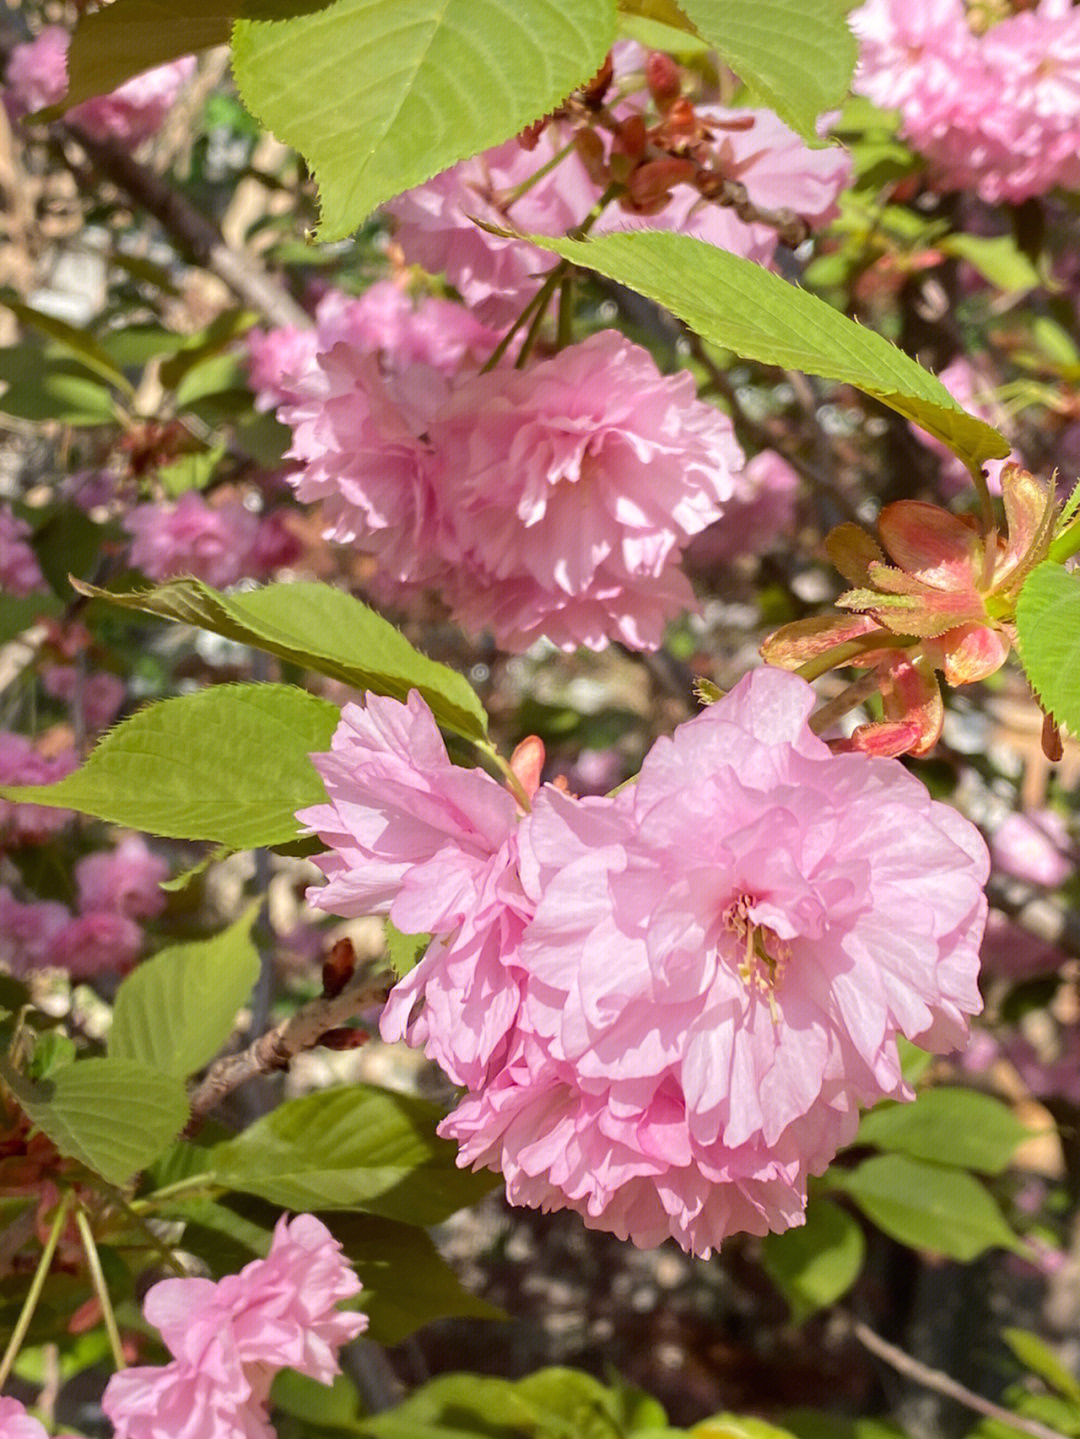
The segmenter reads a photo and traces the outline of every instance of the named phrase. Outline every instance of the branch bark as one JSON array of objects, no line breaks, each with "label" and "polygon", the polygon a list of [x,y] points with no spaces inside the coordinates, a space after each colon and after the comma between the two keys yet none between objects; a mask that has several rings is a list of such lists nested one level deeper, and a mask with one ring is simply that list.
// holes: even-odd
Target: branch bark
[{"label": "branch bark", "polygon": [[186,1133],[190,1135],[229,1093],[252,1078],[286,1069],[297,1054],[318,1046],[322,1037],[368,1007],[385,1001],[393,978],[385,973],[376,976],[360,975],[351,980],[340,993],[332,997],[322,996],[303,1007],[292,1017],[266,1032],[240,1053],[223,1057],[215,1062],[190,1095],[191,1118]]}]

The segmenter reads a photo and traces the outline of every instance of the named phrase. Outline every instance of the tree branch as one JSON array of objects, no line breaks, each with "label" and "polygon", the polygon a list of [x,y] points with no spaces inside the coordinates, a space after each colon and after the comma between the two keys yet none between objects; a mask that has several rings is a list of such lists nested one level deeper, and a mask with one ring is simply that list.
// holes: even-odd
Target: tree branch
[{"label": "tree branch", "polygon": [[854,1337],[866,1348],[903,1376],[924,1387],[954,1400],[967,1408],[1036,1439],[1067,1439],[1064,1435],[1034,1419],[1015,1413],[979,1395],[943,1372],[929,1367],[881,1337],[861,1321],[852,1318],[848,1320]]},{"label": "tree branch", "polygon": [[332,997],[324,995],[304,1006],[292,1017],[266,1032],[240,1053],[222,1057],[215,1062],[190,1095],[191,1120],[185,1132],[189,1135],[197,1130],[205,1118],[228,1094],[253,1077],[286,1069],[297,1054],[318,1046],[324,1035],[337,1028],[369,1006],[384,1002],[393,981],[391,976],[383,973],[373,977],[368,975],[354,977],[340,993]]}]

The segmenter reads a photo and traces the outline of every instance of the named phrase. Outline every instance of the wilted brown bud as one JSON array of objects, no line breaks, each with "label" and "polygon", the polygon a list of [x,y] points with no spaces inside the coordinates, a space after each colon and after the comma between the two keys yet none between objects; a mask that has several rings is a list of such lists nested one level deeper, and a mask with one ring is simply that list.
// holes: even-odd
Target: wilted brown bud
[{"label": "wilted brown bud", "polygon": [[355,951],[351,939],[343,938],[336,941],[331,948],[322,965],[323,996],[333,999],[343,991],[355,971],[356,961]]},{"label": "wilted brown bud", "polygon": [[597,109],[603,104],[604,98],[610,86],[613,76],[613,66],[610,52],[594,77],[578,91],[582,100],[590,108]]},{"label": "wilted brown bud", "polygon": [[319,1046],[338,1051],[346,1051],[356,1049],[367,1043],[369,1036],[366,1031],[347,1027],[339,1027],[325,1031],[320,1037],[318,1041]]},{"label": "wilted brown bud", "polygon": [[592,128],[583,128],[576,132],[574,138],[575,149],[591,181],[601,189],[606,189],[611,177],[606,161],[604,144],[599,135]]}]

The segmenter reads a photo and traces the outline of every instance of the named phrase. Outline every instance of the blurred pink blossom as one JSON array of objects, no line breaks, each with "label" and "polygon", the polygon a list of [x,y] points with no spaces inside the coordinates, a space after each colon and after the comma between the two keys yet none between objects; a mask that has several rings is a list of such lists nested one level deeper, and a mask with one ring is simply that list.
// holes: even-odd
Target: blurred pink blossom
[{"label": "blurred pink blossom", "polygon": [[161,914],[167,899],[159,883],[169,875],[169,865],[162,857],[152,852],[141,835],[129,835],[122,839],[114,850],[95,852],[79,860],[75,867],[79,908],[84,913],[95,911],[114,912],[135,919],[151,919]]},{"label": "blurred pink blossom", "polygon": [[339,1371],[338,1349],[367,1328],[367,1316],[338,1310],[337,1304],[356,1295],[362,1287],[327,1227],[309,1214],[289,1220],[283,1215],[276,1226],[268,1256],[215,1283],[205,1279],[164,1279],[148,1291],[144,1308],[147,1320],[158,1328],[175,1361],[161,1368],[142,1367],[125,1370],[110,1379],[102,1403],[119,1439],[273,1439],[264,1408],[274,1374],[286,1366],[327,1385]]},{"label": "blurred pink blossom", "polygon": [[1074,1105],[1080,1105],[1080,1028],[1072,1025],[1057,1027],[1053,1046],[1050,1050],[1041,1045],[1037,1047],[1026,1036],[1019,1034],[1009,1037],[1003,1045],[1006,1054],[1033,1096],[1040,1099],[1062,1098]]},{"label": "blurred pink blossom", "polygon": [[636,649],[658,648],[666,623],[696,603],[679,561],[689,540],[722,515],[744,460],[729,419],[719,410],[698,400],[690,374],[662,375],[648,352],[614,331],[603,331],[523,370],[499,369],[461,382],[429,426],[439,500],[453,519],[461,557],[448,569],[443,590],[457,619],[473,633],[490,627],[500,647],[520,651],[542,636],[567,651],[584,644],[598,650],[615,638]]},{"label": "blurred pink blossom", "polygon": [[36,556],[28,541],[31,532],[28,524],[14,513],[8,506],[0,506],[0,592],[22,597],[45,588],[45,581]]},{"label": "blurred pink blossom", "polygon": [[[111,94],[87,100],[69,111],[65,119],[96,140],[116,140],[128,146],[136,146],[159,130],[184,85],[194,76],[196,59],[188,56],[148,71],[129,80]],[[32,41],[13,47],[4,78],[4,101],[13,120],[62,100],[68,89],[67,59],[71,35],[59,26],[45,26]]]},{"label": "blurred pink blossom", "polygon": [[799,477],[789,463],[775,451],[765,450],[754,456],[736,476],[735,493],[725,506],[723,516],[693,540],[687,554],[687,563],[693,571],[729,563],[742,555],[761,555],[789,537],[795,526]]},{"label": "blurred pink blossom", "polygon": [[144,939],[142,929],[136,921],[126,915],[110,911],[88,911],[70,919],[51,938],[49,963],[67,970],[75,980],[92,979],[101,974],[123,974],[133,966],[143,947]]},{"label": "blurred pink blossom", "polygon": [[65,905],[52,901],[23,903],[16,899],[6,887],[0,885],[0,960],[13,975],[25,977],[38,968],[52,964],[52,940],[70,919]]},{"label": "blurred pink blossom", "polygon": [[1004,873],[1030,884],[1054,888],[1065,882],[1076,870],[1076,852],[1066,822],[1056,811],[1044,809],[1011,813],[991,835],[990,848],[995,867]]},{"label": "blurred pink blossom", "polygon": [[46,693],[71,705],[78,703],[82,724],[86,731],[93,733],[107,727],[115,719],[127,696],[127,687],[119,676],[103,671],[82,675],[75,665],[48,665],[41,668],[40,677]]},{"label": "blurred pink blossom", "polygon": [[1054,946],[1006,917],[1002,912],[992,909],[989,914],[981,954],[982,968],[987,975],[1013,980],[1024,980],[1056,972],[1067,962],[1067,956]]},{"label": "blurred pink blossom", "polygon": [[[970,361],[961,354],[946,366],[937,378],[965,410],[997,428],[1002,428],[1004,418],[999,408],[987,395],[988,386]],[[940,483],[943,495],[951,497],[969,488],[973,480],[965,464],[940,440],[917,427],[914,431],[916,439],[941,458]],[[1001,495],[1001,471],[1007,463],[1021,463],[1015,454],[1003,460],[987,460],[983,467],[990,493]]]},{"label": "blurred pink blossom", "polygon": [[[25,736],[0,730],[0,785],[41,785],[53,783],[78,767],[78,756],[70,748],[50,758],[41,754]],[[27,803],[16,803],[0,799],[0,847],[42,843],[62,828],[72,817],[72,811]]]},{"label": "blurred pink blossom", "polygon": [[217,588],[227,587],[248,573],[248,560],[257,539],[259,520],[236,500],[213,506],[196,490],[184,492],[174,504],[139,504],[124,517],[124,527],[133,538],[129,562],[152,580],[159,581],[181,575],[191,575]]},{"label": "blurred pink blossom", "polygon": [[46,1431],[42,1424],[27,1413],[23,1405],[15,1399],[10,1397],[0,1396],[0,1439],[48,1439]]}]

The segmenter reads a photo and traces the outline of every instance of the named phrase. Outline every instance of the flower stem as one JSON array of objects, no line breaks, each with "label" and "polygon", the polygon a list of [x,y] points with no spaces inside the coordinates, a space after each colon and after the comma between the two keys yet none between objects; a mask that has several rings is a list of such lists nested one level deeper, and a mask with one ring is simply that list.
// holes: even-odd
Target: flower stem
[{"label": "flower stem", "polygon": [[507,786],[525,813],[531,811],[531,802],[519,779],[508,762],[490,741],[477,741],[477,748],[488,757],[504,776]]},{"label": "flower stem", "polygon": [[81,1239],[93,1287],[102,1309],[103,1319],[116,1369],[121,1370],[126,1367],[120,1335],[114,1311],[101,1265],[100,1257],[89,1222],[81,1206],[75,1209],[75,1220]]},{"label": "flower stem", "polygon": [[571,269],[561,278],[559,296],[556,347],[561,351],[573,342],[574,273]]},{"label": "flower stem", "polygon": [[878,649],[903,648],[919,643],[915,636],[899,635],[883,630],[866,634],[838,644],[808,660],[793,672],[809,682],[833,669],[841,667],[857,660],[859,656]]},{"label": "flower stem", "polygon": [[809,720],[809,727],[815,734],[820,735],[837,723],[839,719],[862,703],[878,690],[882,678],[875,669],[870,669],[832,699],[824,704],[812,714]]},{"label": "flower stem", "polygon": [[6,1383],[30,1326],[62,1232],[71,1206],[72,1196],[70,1192],[65,1192],[60,1200],[41,1258],[9,1342],[0,1361],[0,1390]]},{"label": "flower stem", "polygon": [[510,207],[557,167],[575,148],[575,143],[572,139],[550,159],[513,189],[500,196],[497,207],[504,214],[509,211]]},{"label": "flower stem", "polygon": [[535,326],[535,313],[539,310],[541,315],[546,308],[554,289],[568,268],[567,262],[563,261],[551,271],[545,284],[529,301],[481,369],[481,373],[488,373],[495,367],[505,354],[514,337],[524,325],[531,320]]}]

